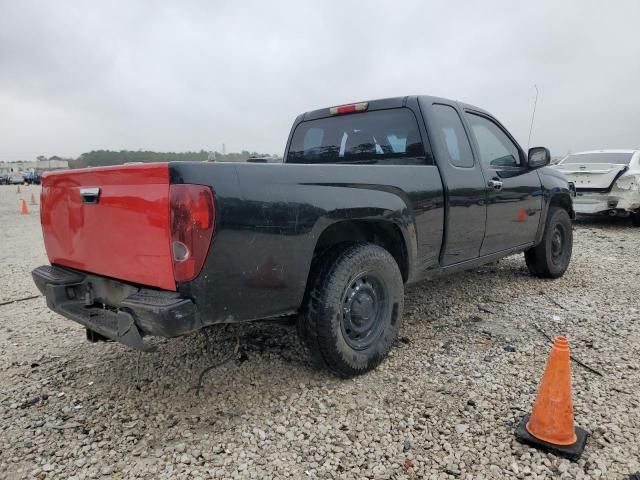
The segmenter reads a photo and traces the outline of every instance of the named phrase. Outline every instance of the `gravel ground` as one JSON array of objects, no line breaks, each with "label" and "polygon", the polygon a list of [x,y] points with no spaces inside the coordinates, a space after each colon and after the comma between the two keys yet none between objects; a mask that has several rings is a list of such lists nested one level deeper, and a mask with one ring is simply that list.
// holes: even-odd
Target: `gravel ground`
[{"label": "gravel ground", "polygon": [[[389,358],[374,372],[346,382],[310,368],[291,326],[265,322],[237,327],[222,327],[181,339],[157,340],[158,351],[142,355],[111,343],[86,343],[82,327],[48,311],[42,297],[0,306],[0,478],[382,478],[625,478],[640,469],[640,254],[640,232],[626,222],[603,219],[576,222],[573,260],[569,272],[559,281],[545,281],[530,277],[520,254],[474,271],[408,287],[403,335]],[[514,425],[530,410],[550,346],[535,325],[551,335],[568,334],[574,355],[603,376],[572,364],[576,422],[591,433],[583,458],[575,464],[521,445],[514,440]],[[46,262],[36,205],[28,216],[18,214],[19,198],[38,197],[38,187],[23,187],[19,196],[15,187],[0,187],[0,302],[38,294],[28,272]],[[240,348],[233,360],[207,374],[200,395],[193,389],[203,368],[227,356],[235,346],[239,334]],[[480,311],[478,304],[485,305],[494,313]]]}]

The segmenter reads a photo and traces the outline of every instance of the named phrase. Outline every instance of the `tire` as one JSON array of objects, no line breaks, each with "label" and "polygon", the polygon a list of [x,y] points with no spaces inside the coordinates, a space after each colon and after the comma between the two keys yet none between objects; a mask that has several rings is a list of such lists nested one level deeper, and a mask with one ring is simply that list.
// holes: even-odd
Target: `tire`
[{"label": "tire", "polygon": [[568,267],[571,259],[573,238],[572,233],[572,224],[567,211],[559,207],[552,206],[549,211],[542,240],[537,246],[525,251],[525,258],[527,266],[531,274],[537,277],[544,278],[559,278],[564,274]]},{"label": "tire", "polygon": [[631,217],[631,222],[632,226],[636,227],[640,227],[640,212],[634,212]]},{"label": "tire", "polygon": [[404,301],[404,284],[398,265],[389,252],[375,244],[361,243],[334,250],[323,257],[311,285],[304,311],[298,318],[298,332],[302,342],[312,357],[315,366],[328,369],[340,377],[348,378],[365,373],[375,368],[386,356],[397,338],[401,323]]}]

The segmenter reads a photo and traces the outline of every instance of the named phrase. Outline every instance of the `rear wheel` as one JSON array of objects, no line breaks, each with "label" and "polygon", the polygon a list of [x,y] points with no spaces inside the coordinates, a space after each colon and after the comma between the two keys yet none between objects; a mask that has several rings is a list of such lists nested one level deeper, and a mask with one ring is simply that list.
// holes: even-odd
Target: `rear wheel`
[{"label": "rear wheel", "polygon": [[298,329],[302,342],[310,352],[317,366],[327,368],[342,377],[350,377],[364,373],[376,367],[384,358],[395,341],[400,327],[404,297],[403,279],[395,259],[385,249],[373,244],[356,244],[331,253],[322,260],[323,267],[319,270],[312,285],[305,311],[298,319]]},{"label": "rear wheel", "polygon": [[551,206],[549,211],[542,241],[537,246],[530,249],[525,252],[525,258],[528,269],[532,275],[543,278],[557,278],[563,275],[569,265],[572,252],[572,226],[570,218],[566,210],[559,207]]}]

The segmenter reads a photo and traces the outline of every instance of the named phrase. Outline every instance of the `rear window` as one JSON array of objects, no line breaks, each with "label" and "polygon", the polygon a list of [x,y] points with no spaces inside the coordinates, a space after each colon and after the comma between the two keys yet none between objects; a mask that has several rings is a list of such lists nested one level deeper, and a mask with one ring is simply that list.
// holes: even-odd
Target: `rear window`
[{"label": "rear window", "polygon": [[341,164],[417,165],[426,163],[425,154],[416,119],[413,113],[408,108],[399,108],[338,116],[303,122],[296,127],[287,156],[287,163],[322,164],[332,163]]},{"label": "rear window", "polygon": [[570,155],[563,160],[560,164],[588,164],[601,163],[620,164],[629,165],[632,157],[633,153],[611,153],[597,152],[599,153],[577,154]]}]

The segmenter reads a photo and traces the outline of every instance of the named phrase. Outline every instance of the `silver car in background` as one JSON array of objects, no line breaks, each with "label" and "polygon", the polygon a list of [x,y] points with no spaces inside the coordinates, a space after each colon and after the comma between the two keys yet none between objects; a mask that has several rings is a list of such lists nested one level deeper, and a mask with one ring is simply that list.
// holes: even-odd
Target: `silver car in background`
[{"label": "silver car in background", "polygon": [[587,151],[568,155],[552,168],[556,169],[564,173],[570,182],[574,183],[576,190],[576,196],[574,200],[574,209],[577,214],[608,214],[612,216],[623,217],[632,216],[634,225],[640,226],[640,150],[599,150],[597,151]]},{"label": "silver car in background", "polygon": [[18,185],[23,184],[25,183],[25,179],[23,175],[21,174],[13,174],[8,177],[8,184],[13,185]]}]

